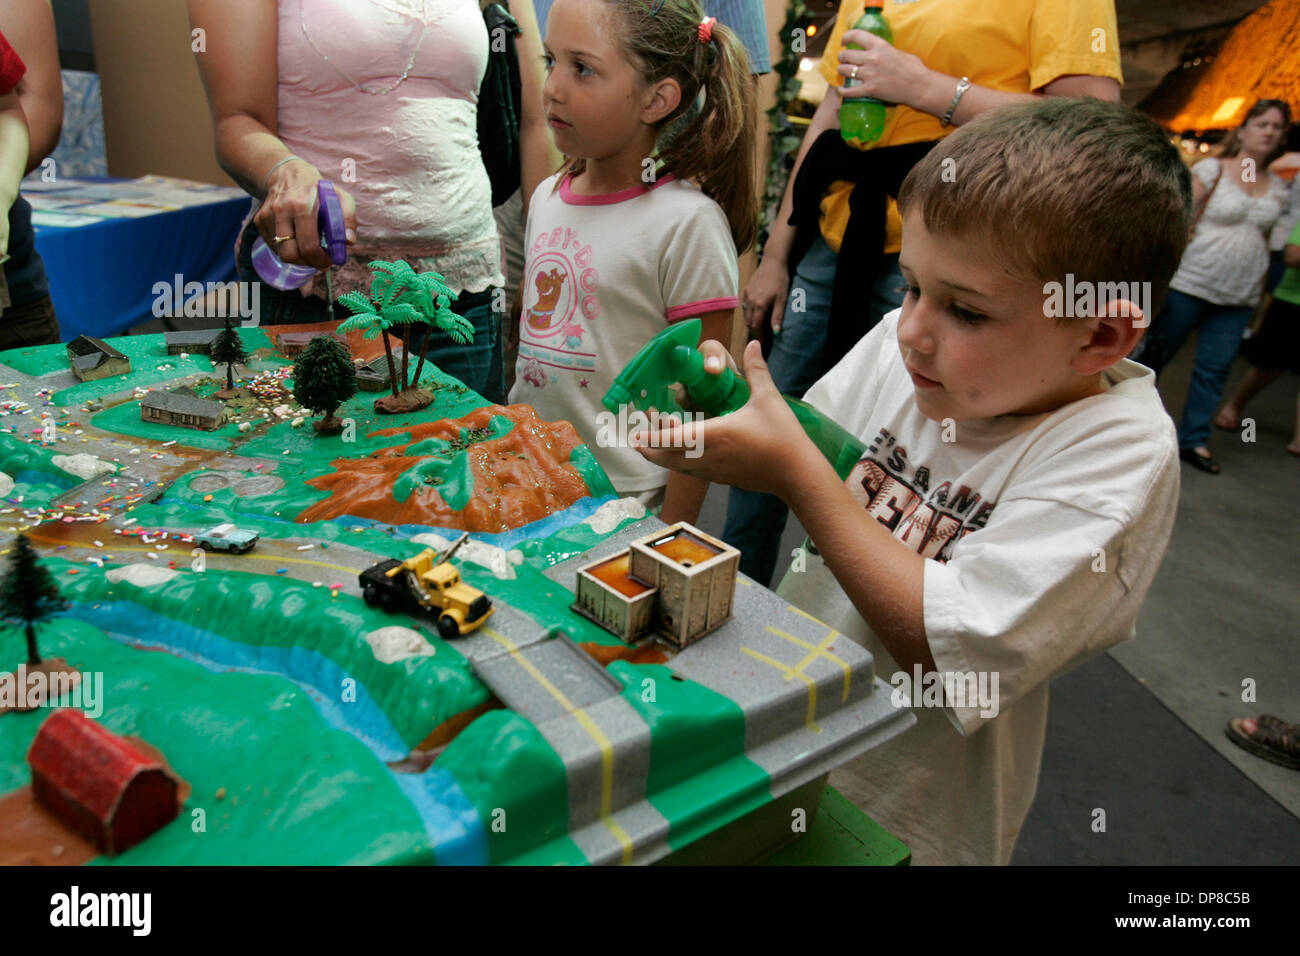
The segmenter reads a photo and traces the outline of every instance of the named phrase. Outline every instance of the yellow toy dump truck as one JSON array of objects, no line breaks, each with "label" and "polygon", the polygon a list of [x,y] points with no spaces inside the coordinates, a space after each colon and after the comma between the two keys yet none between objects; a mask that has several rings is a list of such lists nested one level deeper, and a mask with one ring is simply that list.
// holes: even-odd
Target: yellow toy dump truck
[{"label": "yellow toy dump truck", "polygon": [[439,636],[448,639],[471,632],[494,613],[491,602],[482,591],[462,582],[457,568],[449,560],[470,536],[467,531],[440,555],[431,547],[404,561],[386,560],[368,568],[359,575],[365,601],[372,606],[391,612],[417,613],[421,611],[436,618]]}]

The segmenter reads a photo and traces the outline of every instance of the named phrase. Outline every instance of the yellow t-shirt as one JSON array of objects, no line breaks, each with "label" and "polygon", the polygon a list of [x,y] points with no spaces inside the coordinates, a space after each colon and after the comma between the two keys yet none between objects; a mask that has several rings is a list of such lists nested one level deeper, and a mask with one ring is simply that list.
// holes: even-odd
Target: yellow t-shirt
[{"label": "yellow t-shirt", "polygon": [[[1007,92],[1030,93],[1065,75],[1091,75],[1122,80],[1116,13],[1112,0],[883,0],[883,13],[891,29],[895,47],[918,56],[928,68],[955,77],[968,76],[973,84]],[[941,138],[954,130],[929,113],[901,105],[888,110],[882,138],[865,148],[900,145]],[[837,71],[843,34],[863,15],[865,0],[843,0],[819,69],[828,82],[839,87],[845,79]],[[821,202],[821,230],[828,244],[838,252],[849,215],[850,183],[836,183]],[[885,253],[897,253],[901,247],[901,219],[892,198],[889,203]]]}]

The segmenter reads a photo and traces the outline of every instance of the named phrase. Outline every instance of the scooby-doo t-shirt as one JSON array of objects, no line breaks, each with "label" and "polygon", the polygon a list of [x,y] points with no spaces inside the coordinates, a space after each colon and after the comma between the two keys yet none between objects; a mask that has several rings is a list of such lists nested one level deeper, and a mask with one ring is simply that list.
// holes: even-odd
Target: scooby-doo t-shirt
[{"label": "scooby-doo t-shirt", "polygon": [[692,184],[664,174],[653,184],[602,196],[577,195],[558,174],[543,182],[532,197],[526,230],[524,288],[516,378],[509,401],[533,405],[543,419],[571,421],[621,493],[646,491],[665,485],[668,471],[653,465],[626,444],[628,436],[607,420],[601,400],[616,376],[644,344],[669,323],[738,305],[738,256],[722,209]]}]

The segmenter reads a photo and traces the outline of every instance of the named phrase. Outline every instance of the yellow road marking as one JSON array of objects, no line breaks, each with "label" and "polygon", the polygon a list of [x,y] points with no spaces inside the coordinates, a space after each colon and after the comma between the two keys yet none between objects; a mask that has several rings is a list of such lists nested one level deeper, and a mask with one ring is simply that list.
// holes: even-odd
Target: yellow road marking
[{"label": "yellow road marking", "polygon": [[787,610],[799,615],[821,626],[833,631],[828,625],[799,608],[793,605],[787,605]]},{"label": "yellow road marking", "polygon": [[843,672],[844,678],[842,690],[842,703],[847,702],[850,690],[851,674],[851,667],[843,660],[825,649],[839,634],[832,630],[820,644],[815,645],[769,625],[766,630],[792,643],[810,650],[809,654],[804,657],[794,669],[797,672],[802,673],[804,667],[814,659],[820,656],[825,658],[840,666]]},{"label": "yellow road marking", "polygon": [[808,695],[808,707],[805,719],[806,725],[815,732],[820,733],[822,729],[815,723],[816,699],[816,682],[809,676],[795,670],[775,659],[762,654],[748,647],[740,647],[741,652],[773,667],[784,674],[787,680],[797,677],[806,684]]},{"label": "yellow road marking", "polygon": [[823,657],[840,666],[843,673],[842,703],[846,703],[849,695],[851,676],[851,668],[843,659],[825,649],[840,635],[832,629],[828,628],[829,634],[817,645],[811,643],[772,626],[767,626],[766,631],[809,650],[809,652],[793,669],[801,673],[810,662],[818,657]]},{"label": "yellow road marking", "polygon": [[633,846],[629,834],[612,818],[613,752],[612,742],[582,708],[575,707],[565,694],[528,660],[520,654],[513,642],[492,628],[484,625],[483,630],[503,647],[525,671],[574,717],[597,745],[601,753],[602,775],[600,811],[602,822],[622,847],[622,862],[626,865],[632,861]]}]

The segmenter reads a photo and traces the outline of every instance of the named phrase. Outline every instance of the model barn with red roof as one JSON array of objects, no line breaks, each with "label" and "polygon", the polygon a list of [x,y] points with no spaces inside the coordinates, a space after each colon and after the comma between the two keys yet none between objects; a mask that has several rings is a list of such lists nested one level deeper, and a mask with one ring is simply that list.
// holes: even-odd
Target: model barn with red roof
[{"label": "model barn with red roof", "polygon": [[41,726],[28,753],[34,795],[39,803],[77,833],[108,854],[118,854],[140,842],[177,816],[179,811],[178,781],[169,774],[161,761],[146,754],[134,744],[71,707],[56,710]]}]

